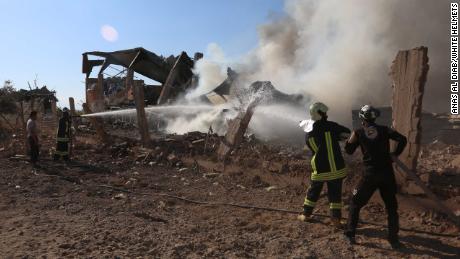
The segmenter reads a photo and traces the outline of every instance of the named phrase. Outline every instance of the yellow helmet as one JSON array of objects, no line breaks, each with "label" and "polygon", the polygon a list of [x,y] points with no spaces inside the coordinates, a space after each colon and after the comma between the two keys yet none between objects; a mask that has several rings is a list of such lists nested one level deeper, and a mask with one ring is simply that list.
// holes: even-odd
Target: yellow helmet
[{"label": "yellow helmet", "polygon": [[326,114],[328,110],[328,108],[324,103],[318,102],[316,102],[310,105],[310,115],[312,120],[317,121],[321,119],[322,117],[320,113]]}]

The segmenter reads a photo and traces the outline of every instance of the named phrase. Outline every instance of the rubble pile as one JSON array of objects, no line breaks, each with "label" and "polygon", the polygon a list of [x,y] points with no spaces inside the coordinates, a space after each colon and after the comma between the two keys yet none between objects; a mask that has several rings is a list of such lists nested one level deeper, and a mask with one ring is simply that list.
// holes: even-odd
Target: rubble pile
[{"label": "rubble pile", "polygon": [[[222,141],[223,137],[213,133],[190,132],[183,135],[171,134],[155,137],[150,141],[149,145],[142,147],[136,139],[112,135],[114,142],[108,146],[101,145],[97,152],[107,152],[114,160],[114,164],[122,164],[132,162],[139,164],[152,166],[157,165],[179,168],[180,169],[185,167],[185,161],[200,159],[217,163],[219,162],[217,154],[218,147]],[[296,175],[304,175],[310,164],[305,159],[306,155],[304,151],[297,147],[279,145],[275,145],[258,140],[254,135],[245,135],[240,145],[234,148],[226,160],[226,164],[238,165],[239,167],[249,169],[261,169],[265,173],[272,173],[281,174],[292,173]],[[78,150],[91,150],[95,148],[94,146],[85,142],[76,142]],[[85,131],[80,133],[89,136],[95,133],[89,127],[85,127]]]},{"label": "rubble pile", "polygon": [[203,155],[212,156],[221,138],[215,134],[209,134],[198,132],[191,132],[183,135],[172,134],[152,139],[147,147],[138,146],[134,139],[113,144],[108,148],[113,158],[123,159],[124,158],[129,157],[142,164],[155,165],[165,165],[179,167],[183,165],[182,159],[187,156]]},{"label": "rubble pile", "polygon": [[428,184],[429,187],[440,196],[446,198],[451,198],[460,195],[460,145],[449,145],[439,141],[436,141],[428,145],[422,147],[419,158],[419,165],[417,170],[421,179]]}]

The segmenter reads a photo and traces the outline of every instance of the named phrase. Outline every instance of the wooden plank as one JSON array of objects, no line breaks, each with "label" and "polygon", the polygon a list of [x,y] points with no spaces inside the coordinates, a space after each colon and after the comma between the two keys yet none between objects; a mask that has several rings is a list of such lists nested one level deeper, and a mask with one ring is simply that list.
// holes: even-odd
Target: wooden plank
[{"label": "wooden plank", "polygon": [[127,83],[128,87],[131,87],[133,90],[137,116],[137,123],[143,146],[148,146],[150,142],[150,136],[149,131],[148,124],[145,112],[145,108],[144,91],[142,82],[138,81],[134,82],[133,77],[133,70],[128,70]]},{"label": "wooden plank", "polygon": [[393,157],[393,161],[394,161],[396,166],[400,168],[402,172],[404,172],[410,179],[414,181],[414,183],[420,187],[430,199],[432,199],[438,207],[440,211],[446,214],[450,220],[458,226],[460,227],[460,220],[443,202],[443,201],[438,198],[423,182],[417,175],[417,174],[406,166],[402,161],[395,157]]},{"label": "wooden plank", "polygon": [[157,102],[158,105],[164,104],[168,101],[169,97],[170,99],[171,89],[174,85],[178,79],[179,74],[182,67],[182,64],[185,63],[185,62],[188,57],[186,53],[184,52],[183,51],[177,59],[168,76],[164,84],[161,92]]}]

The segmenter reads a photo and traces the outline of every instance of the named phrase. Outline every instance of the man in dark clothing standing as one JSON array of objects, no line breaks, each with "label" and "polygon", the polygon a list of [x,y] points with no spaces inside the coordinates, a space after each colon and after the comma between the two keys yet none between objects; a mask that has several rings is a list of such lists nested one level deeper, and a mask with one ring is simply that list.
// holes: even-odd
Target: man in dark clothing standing
[{"label": "man in dark clothing standing", "polygon": [[60,118],[57,133],[57,137],[56,142],[57,140],[56,150],[54,154],[54,159],[55,161],[60,159],[61,158],[65,161],[69,161],[69,144],[71,136],[71,118],[69,112],[70,111],[66,108],[63,109],[62,117]]},{"label": "man in dark clothing standing", "polygon": [[341,153],[341,149],[339,145],[339,140],[343,137],[343,133],[349,135],[350,131],[349,129],[334,122],[327,120],[327,115],[328,107],[322,103],[315,103],[310,106],[311,124],[306,130],[306,143],[313,154],[311,161],[312,170],[311,177],[311,183],[304,201],[304,209],[303,214],[298,218],[305,220],[311,216],[314,207],[319,197],[324,184],[327,183],[328,197],[331,214],[331,223],[336,227],[341,227],[341,216],[342,202],[341,198],[342,194],[342,182],[347,173],[345,163]]},{"label": "man in dark clothing standing", "polygon": [[30,155],[33,166],[37,166],[37,164],[39,156],[39,150],[38,127],[36,121],[37,117],[37,113],[36,111],[32,111],[26,125],[27,134],[27,138],[28,142]]},{"label": "man in dark clothing standing", "polygon": [[[397,188],[392,163],[392,156],[398,157],[405,148],[407,141],[405,137],[396,131],[385,126],[378,125],[374,122],[381,112],[369,105],[365,105],[361,109],[359,116],[362,121],[362,128],[353,131],[352,134],[346,144],[345,149],[348,154],[353,154],[357,147],[360,146],[363,156],[363,160],[365,167],[365,171],[361,180],[356,189],[354,190],[349,212],[347,227],[345,234],[353,245],[355,242],[355,233],[359,217],[360,209],[365,206],[375,190],[379,189],[381,197],[385,204],[388,217],[388,240],[393,248],[400,248],[398,236],[399,226],[399,217],[397,211],[397,203],[396,194]],[[398,143],[395,152],[390,152],[390,138]]]}]

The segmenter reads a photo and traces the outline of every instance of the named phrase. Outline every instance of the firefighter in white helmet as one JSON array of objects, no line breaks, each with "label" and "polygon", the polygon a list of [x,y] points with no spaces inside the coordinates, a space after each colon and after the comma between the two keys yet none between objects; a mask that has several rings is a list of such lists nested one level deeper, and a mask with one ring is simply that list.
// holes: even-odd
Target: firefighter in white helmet
[{"label": "firefighter in white helmet", "polygon": [[[392,164],[392,156],[399,156],[403,151],[407,143],[407,138],[391,128],[376,124],[375,121],[380,115],[380,111],[369,105],[364,105],[359,112],[359,117],[362,122],[362,127],[353,131],[345,146],[346,153],[352,154],[359,146],[362,152],[365,169],[361,180],[353,193],[350,206],[347,227],[345,234],[353,245],[355,242],[355,234],[359,218],[360,209],[365,206],[375,191],[379,189],[381,196],[386,208],[388,219],[388,240],[393,248],[399,248],[401,245],[398,238],[399,224],[399,218],[397,210],[398,206],[396,196],[397,187]],[[398,143],[393,152],[391,152],[390,145],[390,139]]]},{"label": "firefighter in white helmet", "polygon": [[340,222],[341,216],[342,202],[341,198],[342,190],[342,182],[347,174],[346,168],[339,144],[339,140],[343,139],[344,134],[349,135],[351,130],[335,122],[329,121],[327,116],[328,108],[326,105],[320,102],[316,102],[310,106],[311,126],[307,127],[306,132],[306,144],[313,154],[311,161],[312,170],[311,177],[311,182],[304,201],[303,212],[300,218],[304,220],[310,217],[323,187],[324,183],[327,183],[328,194],[332,223],[335,227],[342,227]]}]

